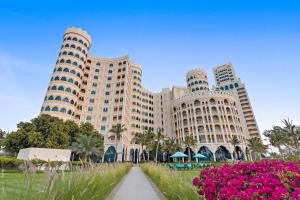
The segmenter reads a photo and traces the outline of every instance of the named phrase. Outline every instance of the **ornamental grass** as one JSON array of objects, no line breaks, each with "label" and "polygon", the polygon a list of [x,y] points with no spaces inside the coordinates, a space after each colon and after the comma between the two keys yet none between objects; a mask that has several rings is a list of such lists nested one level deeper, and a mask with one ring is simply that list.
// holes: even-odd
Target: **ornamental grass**
[{"label": "ornamental grass", "polygon": [[51,170],[43,172],[34,172],[27,170],[23,172],[5,173],[6,172],[0,173],[0,200],[82,200],[86,199],[93,200],[100,200],[105,199],[119,182],[125,174],[127,174],[133,164],[101,164],[101,165],[85,167],[76,167],[72,169],[72,171],[67,172]]},{"label": "ornamental grass", "polygon": [[202,199],[197,195],[191,182],[192,178],[199,172],[198,168],[196,171],[190,170],[181,170],[179,171],[175,170],[171,170],[164,166],[160,165],[158,166],[154,164],[146,163],[148,164],[140,164],[143,171],[154,183],[157,186],[167,199],[172,200],[191,200],[198,199],[196,200]]}]

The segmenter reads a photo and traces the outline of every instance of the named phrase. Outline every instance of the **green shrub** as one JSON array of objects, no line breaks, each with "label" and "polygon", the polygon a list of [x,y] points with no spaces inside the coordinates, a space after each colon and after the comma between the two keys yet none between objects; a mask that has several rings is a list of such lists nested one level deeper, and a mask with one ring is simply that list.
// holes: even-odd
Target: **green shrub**
[{"label": "green shrub", "polygon": [[0,156],[0,168],[3,169],[18,169],[19,166],[23,163],[25,162],[22,160],[16,159],[18,158],[4,156]]}]

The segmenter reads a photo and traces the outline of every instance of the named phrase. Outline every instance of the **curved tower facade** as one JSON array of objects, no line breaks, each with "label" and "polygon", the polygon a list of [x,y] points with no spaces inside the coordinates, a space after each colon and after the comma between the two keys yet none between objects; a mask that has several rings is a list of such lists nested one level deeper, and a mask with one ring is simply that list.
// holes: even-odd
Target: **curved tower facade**
[{"label": "curved tower facade", "polygon": [[[166,136],[174,138],[187,150],[184,142],[187,136],[191,136],[198,142],[192,149],[192,153],[200,153],[206,155],[209,159],[219,160],[230,159],[234,156],[239,159],[243,158],[246,152],[246,139],[259,135],[258,129],[246,90],[244,86],[235,75],[232,65],[219,67],[214,70],[217,85],[216,89],[209,89],[207,73],[202,69],[191,69],[186,75],[187,87],[164,88],[158,93],[153,93],[142,86],[142,66],[131,61],[128,56],[113,58],[103,58],[88,54],[91,47],[91,37],[87,32],[79,28],[71,27],[64,32],[63,40],[55,66],[41,110],[41,114],[48,114],[64,120],[73,120],[78,123],[85,122],[91,123],[98,132],[104,136],[104,162],[113,162],[115,158],[114,154],[118,155],[117,160],[129,160],[137,162],[143,157],[141,146],[132,140],[137,133],[162,128]],[[115,138],[111,136],[110,129],[117,124],[124,124],[127,130],[122,136],[122,140],[117,143]],[[235,135],[241,143],[236,146],[231,145],[230,141]]]},{"label": "curved tower facade", "polygon": [[83,81],[85,66],[89,49],[91,45],[91,38],[88,33],[81,29],[72,27],[66,30],[63,37],[63,41],[55,66],[44,101],[41,110],[41,114],[49,114],[61,118],[65,120],[71,119],[76,120],[80,120],[80,111],[82,107],[83,98],[81,93],[83,85]]},{"label": "curved tower facade", "polygon": [[186,78],[187,86],[192,92],[202,90],[209,90],[208,80],[206,72],[202,69],[192,69],[194,70],[191,70],[187,73]]}]

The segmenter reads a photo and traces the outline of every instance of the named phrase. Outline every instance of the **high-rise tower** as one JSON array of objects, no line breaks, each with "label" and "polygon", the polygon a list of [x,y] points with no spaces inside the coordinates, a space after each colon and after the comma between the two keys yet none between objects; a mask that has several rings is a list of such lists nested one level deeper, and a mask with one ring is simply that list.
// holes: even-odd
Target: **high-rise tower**
[{"label": "high-rise tower", "polygon": [[61,118],[65,120],[69,119],[78,120],[80,119],[80,111],[82,108],[82,100],[83,100],[81,91],[83,86],[83,79],[85,67],[85,63],[87,59],[88,51],[91,45],[91,37],[86,32],[81,29],[75,28],[68,28],[64,34],[63,41],[55,66],[44,101],[41,111],[42,114],[50,114],[57,117]]},{"label": "high-rise tower", "polygon": [[206,72],[202,69],[194,69],[192,70],[191,70],[187,73],[186,78],[187,86],[192,92],[202,90],[209,90],[208,81]]},{"label": "high-rise tower", "polygon": [[245,86],[236,75],[231,63],[229,63],[217,67],[213,69],[214,74],[217,88],[222,91],[232,91],[232,92],[235,96],[237,100],[238,105],[237,105],[239,112],[243,114],[243,118],[241,119],[245,122],[242,124],[244,124],[243,128],[247,130],[249,134],[250,137],[260,137],[260,135],[256,120],[254,114],[248,94]]}]

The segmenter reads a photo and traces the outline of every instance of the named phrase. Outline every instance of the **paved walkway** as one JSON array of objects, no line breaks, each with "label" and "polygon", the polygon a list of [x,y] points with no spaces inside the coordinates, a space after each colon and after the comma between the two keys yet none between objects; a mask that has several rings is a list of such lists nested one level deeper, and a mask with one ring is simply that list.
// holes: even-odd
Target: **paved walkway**
[{"label": "paved walkway", "polygon": [[158,190],[143,172],[139,166],[134,166],[117,187],[108,198],[108,200],[160,200],[164,199]]}]

